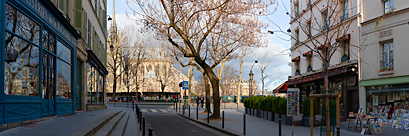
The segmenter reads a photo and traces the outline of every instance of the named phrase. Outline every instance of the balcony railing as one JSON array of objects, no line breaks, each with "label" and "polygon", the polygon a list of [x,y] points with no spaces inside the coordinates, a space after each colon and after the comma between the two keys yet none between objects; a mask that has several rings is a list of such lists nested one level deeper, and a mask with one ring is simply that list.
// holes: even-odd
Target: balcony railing
[{"label": "balcony railing", "polygon": [[389,59],[391,60],[384,60],[380,61],[381,69],[388,68],[393,68],[393,59]]}]

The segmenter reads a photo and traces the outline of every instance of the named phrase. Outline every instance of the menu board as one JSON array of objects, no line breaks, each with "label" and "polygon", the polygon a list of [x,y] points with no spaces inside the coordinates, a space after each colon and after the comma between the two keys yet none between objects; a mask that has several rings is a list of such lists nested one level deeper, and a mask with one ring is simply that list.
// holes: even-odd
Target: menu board
[{"label": "menu board", "polygon": [[299,103],[299,88],[288,88],[287,95],[287,116],[298,115],[299,113],[299,108],[298,110],[299,106],[298,107]]}]

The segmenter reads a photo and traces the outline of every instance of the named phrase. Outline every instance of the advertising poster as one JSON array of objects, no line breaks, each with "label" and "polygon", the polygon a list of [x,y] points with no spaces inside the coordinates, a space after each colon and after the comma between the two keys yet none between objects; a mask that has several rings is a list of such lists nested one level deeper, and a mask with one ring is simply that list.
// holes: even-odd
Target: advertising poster
[{"label": "advertising poster", "polygon": [[288,88],[287,95],[287,116],[298,115],[299,111],[298,106],[299,108],[298,104],[299,105],[298,101],[299,97],[299,89],[297,88]]}]

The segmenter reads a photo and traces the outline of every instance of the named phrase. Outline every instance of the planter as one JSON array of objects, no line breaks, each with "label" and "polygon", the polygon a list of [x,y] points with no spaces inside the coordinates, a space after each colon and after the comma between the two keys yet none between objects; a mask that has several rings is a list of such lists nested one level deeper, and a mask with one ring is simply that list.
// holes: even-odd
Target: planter
[{"label": "planter", "polygon": [[[281,114],[281,121],[282,125],[292,125],[292,117],[290,116],[286,116],[285,114]],[[275,113],[275,122],[278,123],[279,123],[279,114],[277,113]]]},{"label": "planter", "polygon": [[[310,117],[308,116],[302,116],[302,120],[301,125],[305,127],[310,127]],[[315,118],[314,116],[313,121],[313,127],[315,127],[316,116]]]},{"label": "planter", "polygon": [[345,56],[341,58],[341,62],[348,61],[349,60],[349,56]]},{"label": "planter", "polygon": [[272,121],[276,120],[275,119],[275,113],[273,112],[268,112],[268,115],[267,120]]},{"label": "planter", "polygon": [[252,115],[256,117],[258,117],[258,113],[257,109],[253,109],[253,114]]},{"label": "planter", "polygon": [[307,73],[308,72],[312,71],[312,67],[308,67],[307,69]]},{"label": "planter", "polygon": [[252,108],[245,108],[246,110],[246,114],[249,114],[249,116],[251,112],[250,109]]},{"label": "planter", "polygon": [[330,126],[336,126],[336,117],[335,116],[331,116],[330,119]]},{"label": "planter", "polygon": [[264,114],[263,120],[264,119],[268,120],[268,119],[272,117],[268,116],[268,114],[269,116],[268,111],[264,111],[263,115]]},{"label": "planter", "polygon": [[259,110],[260,112],[259,116],[260,118],[264,118],[264,111],[263,110]]}]

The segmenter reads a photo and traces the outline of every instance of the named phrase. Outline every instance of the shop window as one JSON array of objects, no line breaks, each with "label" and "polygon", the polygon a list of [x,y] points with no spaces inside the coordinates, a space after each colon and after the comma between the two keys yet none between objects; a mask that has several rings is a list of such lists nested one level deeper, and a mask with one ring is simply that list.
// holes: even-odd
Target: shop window
[{"label": "shop window", "polygon": [[382,44],[382,55],[381,53],[382,57],[381,64],[381,69],[384,69],[393,68],[393,41],[389,42],[386,42]]},{"label": "shop window", "polygon": [[49,51],[54,52],[55,44],[55,39],[54,35],[53,35],[46,30],[43,30],[42,44],[44,48],[48,49]]},{"label": "shop window", "polygon": [[57,59],[57,75],[56,73],[57,79],[57,89],[56,93],[57,98],[71,98],[71,65],[59,59]]},{"label": "shop window", "polygon": [[393,11],[394,9],[394,0],[385,0],[383,1],[384,9],[384,14],[386,14]]},{"label": "shop window", "polygon": [[58,57],[67,62],[67,63],[71,63],[71,50],[69,49],[59,41],[57,43],[57,51],[56,53],[57,57]]},{"label": "shop window", "polygon": [[[4,93],[8,95],[23,95],[38,96],[39,94],[38,87],[39,89],[39,48],[36,46],[31,44],[24,40],[14,36],[5,46],[5,80]],[[6,39],[12,37],[12,34],[6,32]]]},{"label": "shop window", "polygon": [[43,54],[43,61],[42,78],[42,98],[45,99],[53,99],[54,97],[54,64],[55,60],[54,57],[47,54]]},{"label": "shop window", "polygon": [[[6,3],[5,20],[5,27],[7,32],[10,32],[22,37],[24,39],[32,42],[37,45],[39,44],[40,40],[40,26],[25,15],[18,11],[14,8],[7,4]],[[5,43],[6,45],[12,40],[15,35],[10,35],[10,37],[6,37],[5,39]]]}]

